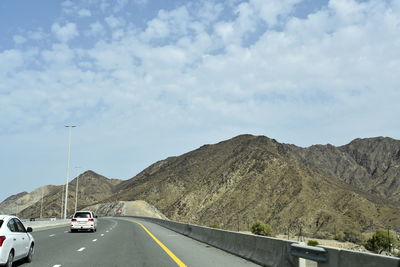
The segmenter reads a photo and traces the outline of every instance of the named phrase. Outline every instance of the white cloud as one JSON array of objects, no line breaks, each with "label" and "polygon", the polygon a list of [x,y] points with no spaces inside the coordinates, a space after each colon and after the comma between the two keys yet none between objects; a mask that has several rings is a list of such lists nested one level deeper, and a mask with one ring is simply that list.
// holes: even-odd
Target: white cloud
[{"label": "white cloud", "polygon": [[13,38],[14,43],[17,45],[19,45],[25,43],[27,41],[26,38],[20,35],[14,35]]},{"label": "white cloud", "polygon": [[24,61],[24,56],[19,50],[15,50],[14,49],[10,50],[6,50],[1,52],[0,55],[0,62],[7,63],[5,64],[0,64],[0,69],[2,73],[11,72],[15,71],[15,69],[23,65]]},{"label": "white cloud", "polygon": [[81,17],[91,17],[91,15],[92,15],[90,10],[86,9],[81,9],[78,11],[78,15]]},{"label": "white cloud", "polygon": [[89,31],[89,35],[94,36],[101,34],[105,33],[104,32],[104,28],[102,24],[98,21],[89,25],[90,30]]},{"label": "white cloud", "polygon": [[33,31],[29,31],[27,34],[27,37],[34,40],[38,41],[43,40],[46,36],[46,35],[43,30],[44,29],[39,28],[39,29]]},{"label": "white cloud", "polygon": [[112,28],[116,28],[124,25],[124,24],[123,20],[120,19],[113,16],[110,16],[105,18],[106,23]]},{"label": "white cloud", "polygon": [[[400,8],[380,1],[357,2],[353,1],[334,1],[302,19],[291,16],[297,1],[250,1],[237,2],[230,17],[221,2],[190,3],[172,10],[161,11],[140,27],[132,24],[132,15],[121,12],[118,16],[108,13],[103,17],[97,17],[86,28],[91,38],[79,34],[75,23],[53,24],[52,32],[61,43],[51,44],[29,55],[16,48],[0,52],[0,62],[8,62],[0,66],[0,93],[1,133],[35,131],[39,128],[56,126],[68,121],[77,122],[81,128],[82,147],[91,144],[96,152],[123,147],[127,144],[132,151],[146,151],[133,148],[132,136],[141,141],[140,147],[148,146],[154,155],[149,157],[148,163],[168,155],[182,152],[201,144],[192,142],[212,142],[241,133],[266,134],[279,140],[304,145],[320,142],[343,143],[356,136],[375,135],[391,135],[398,138],[399,89],[400,49]],[[83,38],[81,44],[77,42],[67,46],[68,40]],[[188,145],[175,148],[178,139]],[[245,42],[249,34],[253,38],[250,44]],[[164,148],[163,152],[155,151],[151,147]],[[22,38],[31,39],[28,35],[21,34]],[[50,34],[42,31],[41,36]]]},{"label": "white cloud", "polygon": [[67,42],[79,36],[79,32],[78,31],[75,23],[67,23],[63,26],[59,25],[58,23],[54,23],[51,28],[52,32],[59,41],[63,42]]},{"label": "white cloud", "polygon": [[284,0],[280,1],[268,0],[250,0],[249,5],[256,10],[259,14],[260,18],[264,20],[269,26],[273,27],[278,23],[279,19],[283,19],[287,17],[292,11],[294,7],[297,3],[301,2],[301,0]]},{"label": "white cloud", "polygon": [[63,2],[62,1],[62,6],[65,7],[72,7],[74,5],[72,1],[68,0]]}]

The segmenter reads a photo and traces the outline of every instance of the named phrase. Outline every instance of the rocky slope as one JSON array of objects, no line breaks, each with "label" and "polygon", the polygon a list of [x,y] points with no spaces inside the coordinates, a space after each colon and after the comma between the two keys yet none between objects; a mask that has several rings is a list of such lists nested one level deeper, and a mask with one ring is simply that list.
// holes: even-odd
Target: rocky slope
[{"label": "rocky slope", "polygon": [[144,201],[139,200],[135,201],[121,201],[105,203],[97,204],[91,206],[85,207],[85,209],[93,211],[96,215],[101,216],[138,216],[158,218],[162,219],[166,219],[168,218],[164,215],[153,206]]},{"label": "rocky slope", "polygon": [[32,205],[37,202],[41,200],[42,194],[45,196],[52,193],[54,190],[58,190],[56,186],[47,185],[40,187],[29,193],[25,192],[20,193],[9,197],[0,203],[0,214],[16,214]]},{"label": "rocky slope", "polygon": [[[243,135],[214,145],[207,145],[181,156],[167,159],[154,164],[133,178],[118,185],[120,191],[111,197],[110,200],[145,200],[156,207],[171,219],[206,225],[217,224],[225,228],[246,228],[248,224],[258,220],[266,221],[280,231],[287,229],[293,229],[301,225],[309,233],[333,233],[337,231],[353,228],[365,231],[381,226],[400,224],[400,211],[397,205],[390,205],[382,196],[390,195],[393,201],[397,201],[396,194],[398,187],[395,182],[384,183],[376,181],[373,185],[368,174],[374,172],[375,167],[366,167],[373,163],[380,168],[376,173],[386,166],[378,160],[390,161],[393,157],[384,157],[379,151],[369,157],[360,156],[383,148],[375,144],[369,148],[361,149],[364,145],[355,141],[346,146],[337,148],[332,146],[316,146],[304,148],[279,143],[275,140],[260,136]],[[377,193],[371,189],[376,185],[381,185]],[[394,158],[390,166],[395,166],[399,162]],[[386,179],[373,175],[382,182]],[[393,149],[392,145],[386,145],[388,149]],[[372,183],[366,187],[365,181]]]},{"label": "rocky slope", "polygon": [[[92,171],[87,171],[79,176],[78,187],[78,209],[92,205],[112,196],[116,191],[117,186],[123,181],[115,179],[109,179]],[[60,217],[61,211],[61,201],[64,194],[64,186],[53,186],[53,189],[45,195],[43,202],[43,217]],[[38,217],[40,216],[40,209],[41,205],[40,201],[34,201],[28,207],[21,211],[18,215],[23,218]],[[68,206],[68,210],[67,214],[70,215],[74,212],[75,202],[76,185],[77,177],[69,183]]]},{"label": "rocky slope", "polygon": [[400,203],[400,141],[391,138],[377,137],[378,138],[357,139],[346,145],[340,147],[336,147],[331,145],[318,145],[307,148],[300,148],[295,146],[291,146],[292,151],[298,154],[309,164],[314,166],[329,175],[331,175],[353,186],[362,191],[373,194],[377,197],[396,203]]}]

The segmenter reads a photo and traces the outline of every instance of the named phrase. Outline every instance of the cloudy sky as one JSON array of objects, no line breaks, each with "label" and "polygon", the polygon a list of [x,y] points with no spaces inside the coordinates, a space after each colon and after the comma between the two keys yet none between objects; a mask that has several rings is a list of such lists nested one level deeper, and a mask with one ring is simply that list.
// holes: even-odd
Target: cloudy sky
[{"label": "cloudy sky", "polygon": [[399,139],[400,88],[400,1],[320,0],[120,0],[42,1],[0,0],[0,152],[1,182],[0,201],[12,194],[32,190],[42,185],[66,183],[68,130],[64,125],[78,125],[72,132],[71,176],[75,177],[78,165],[84,170],[90,169],[111,178],[129,179],[155,161],[187,152],[207,143],[214,143],[245,133],[268,136],[282,142],[305,146],[320,143],[342,145],[358,137],[387,136]]}]

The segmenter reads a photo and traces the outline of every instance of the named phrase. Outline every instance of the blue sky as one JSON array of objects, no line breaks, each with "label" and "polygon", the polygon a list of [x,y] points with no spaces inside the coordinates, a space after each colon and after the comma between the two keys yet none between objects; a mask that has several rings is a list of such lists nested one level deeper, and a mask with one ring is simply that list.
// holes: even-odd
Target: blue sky
[{"label": "blue sky", "polygon": [[66,176],[68,123],[77,125],[72,134],[72,177],[76,175],[74,166],[82,166],[82,170],[90,169],[111,178],[129,179],[155,161],[187,152],[207,143],[215,143],[245,133],[268,136],[282,142],[305,146],[329,143],[340,146],[358,137],[387,136],[399,139],[400,91],[400,1],[370,1],[340,0],[323,1],[299,0],[234,0],[218,1],[212,0],[182,1],[128,0],[36,1],[0,0],[0,146],[2,190],[0,200],[22,191],[30,191],[42,185],[65,183]]}]

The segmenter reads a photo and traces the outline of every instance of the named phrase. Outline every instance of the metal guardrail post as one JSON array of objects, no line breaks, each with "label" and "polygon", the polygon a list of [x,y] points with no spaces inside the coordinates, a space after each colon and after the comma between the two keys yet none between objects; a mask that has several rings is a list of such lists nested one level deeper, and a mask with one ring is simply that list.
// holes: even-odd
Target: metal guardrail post
[{"label": "metal guardrail post", "polygon": [[295,243],[292,243],[290,247],[290,251],[291,255],[296,257],[314,261],[319,262],[317,263],[324,262],[328,262],[328,253],[325,249],[320,247],[308,246]]}]

